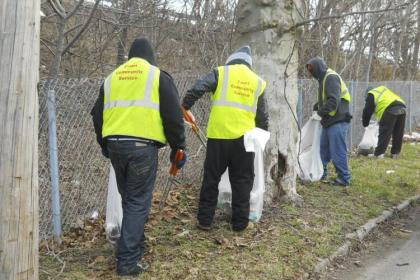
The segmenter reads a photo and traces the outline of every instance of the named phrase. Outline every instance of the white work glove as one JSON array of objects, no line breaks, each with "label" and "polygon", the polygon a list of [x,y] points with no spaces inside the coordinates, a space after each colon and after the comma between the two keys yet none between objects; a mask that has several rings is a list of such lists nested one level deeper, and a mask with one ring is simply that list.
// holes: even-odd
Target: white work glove
[{"label": "white work glove", "polygon": [[321,115],[320,117],[316,112],[312,115],[312,119],[314,120],[321,121],[322,117],[321,119]]}]

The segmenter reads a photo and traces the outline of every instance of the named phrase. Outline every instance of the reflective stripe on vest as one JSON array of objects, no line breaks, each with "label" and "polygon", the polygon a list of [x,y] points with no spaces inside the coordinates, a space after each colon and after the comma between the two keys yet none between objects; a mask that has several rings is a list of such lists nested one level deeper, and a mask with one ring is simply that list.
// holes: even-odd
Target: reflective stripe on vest
[{"label": "reflective stripe on vest", "polygon": [[151,98],[152,96],[152,89],[155,73],[157,68],[151,65],[149,72],[147,80],[144,94],[144,98],[141,100],[113,100],[112,102],[110,97],[111,91],[111,82],[113,74],[109,75],[105,81],[104,86],[104,92],[106,100],[104,106],[104,110],[116,107],[122,107],[137,106],[148,107],[159,111],[159,103],[154,103]]},{"label": "reflective stripe on vest", "polygon": [[395,101],[398,101],[404,104],[405,104],[404,100],[392,91],[386,87],[384,86],[380,86],[368,91],[374,96],[375,110],[375,118],[379,121],[380,121],[382,117],[384,112],[389,105]]},{"label": "reflective stripe on vest", "polygon": [[119,67],[110,75],[106,79],[104,83],[104,113],[103,137],[114,135],[119,135],[139,137],[153,140],[166,144],[166,138],[164,134],[162,122],[159,109],[159,84],[160,70],[143,59],[137,58],[133,58],[128,61]]},{"label": "reflective stripe on vest", "polygon": [[[323,80],[323,84],[322,101],[322,105],[327,98],[326,91],[326,86],[325,88],[327,77],[330,75],[336,75],[339,77],[341,89],[341,96],[340,94],[341,99],[345,100],[350,103],[351,101],[351,96],[349,91],[347,87],[342,79],[340,75],[333,70],[332,69],[328,69],[325,76]],[[338,110],[335,110],[331,112],[330,111],[329,115],[334,117],[337,111]]]},{"label": "reflective stripe on vest", "polygon": [[264,91],[267,83],[257,76],[254,72],[244,65],[231,65],[229,66],[223,66],[218,68],[219,75],[217,88],[212,97],[212,105],[207,132],[208,138],[221,139],[236,139],[242,136],[248,131],[255,128],[255,119],[257,108],[258,98]]}]

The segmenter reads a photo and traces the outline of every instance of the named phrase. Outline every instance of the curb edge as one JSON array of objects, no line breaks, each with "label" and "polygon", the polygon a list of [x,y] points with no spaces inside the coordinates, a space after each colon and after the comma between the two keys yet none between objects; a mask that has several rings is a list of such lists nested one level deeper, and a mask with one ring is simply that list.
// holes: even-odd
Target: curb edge
[{"label": "curb edge", "polygon": [[347,256],[350,252],[352,248],[352,241],[360,242],[364,240],[372,231],[378,227],[378,225],[388,220],[393,217],[398,213],[409,208],[414,202],[420,201],[420,195],[416,195],[404,201],[398,205],[391,208],[383,211],[381,215],[375,218],[371,219],[352,233],[346,235],[346,240],[343,245],[338,248],[335,252],[331,254],[328,258],[322,259],[315,265],[313,271],[315,274],[319,274],[325,271],[328,266],[336,259],[339,257],[343,257]]}]

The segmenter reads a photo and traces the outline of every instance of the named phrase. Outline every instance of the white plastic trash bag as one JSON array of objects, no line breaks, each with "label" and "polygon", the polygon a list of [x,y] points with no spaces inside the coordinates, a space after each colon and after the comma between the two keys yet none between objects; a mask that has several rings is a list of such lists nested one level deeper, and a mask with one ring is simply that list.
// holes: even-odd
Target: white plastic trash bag
[{"label": "white plastic trash bag", "polygon": [[372,154],[377,145],[379,133],[379,126],[377,122],[373,121],[371,121],[368,127],[365,128],[365,131],[362,139],[359,145],[358,146],[358,154],[363,155],[365,155]]},{"label": "white plastic trash bag", "polygon": [[[265,188],[264,175],[264,168],[263,155],[265,146],[269,139],[270,133],[264,130],[257,128],[255,128],[244,135],[244,145],[247,152],[255,152],[254,165],[254,172],[255,174],[253,187],[250,196],[250,210],[249,219],[255,222],[259,221],[262,215]],[[231,200],[231,187],[228,174],[228,169],[222,176],[219,186],[218,206],[230,210]]]},{"label": "white plastic trash bag", "polygon": [[115,242],[119,238],[123,215],[121,197],[118,191],[115,172],[111,164],[109,175],[108,189],[106,211],[106,216],[105,229],[108,241]]},{"label": "white plastic trash bag", "polygon": [[219,191],[218,198],[218,208],[223,208],[225,212],[229,212],[230,215],[231,193],[231,188],[228,174],[228,170],[227,168],[225,172],[222,176],[218,186]]},{"label": "white plastic trash bag", "polygon": [[320,143],[322,128],[320,121],[320,117],[315,113],[307,122],[303,127],[301,131],[300,148],[298,144],[298,157],[299,161],[296,168],[298,176],[304,181],[309,181],[314,182],[320,180],[323,174],[323,165],[321,160],[320,149]]}]

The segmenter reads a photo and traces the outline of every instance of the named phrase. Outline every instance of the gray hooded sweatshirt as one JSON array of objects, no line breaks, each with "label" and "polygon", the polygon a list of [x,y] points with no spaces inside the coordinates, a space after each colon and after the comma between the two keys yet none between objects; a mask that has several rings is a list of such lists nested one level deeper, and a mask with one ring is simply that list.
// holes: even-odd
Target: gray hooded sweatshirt
[{"label": "gray hooded sweatshirt", "polygon": [[[323,127],[328,127],[336,123],[341,122],[350,122],[352,117],[349,111],[349,103],[345,100],[341,98],[341,85],[339,76],[335,75],[330,75],[328,76],[325,84],[326,88],[326,100],[323,100],[322,96],[323,92],[323,80],[325,76],[328,69],[327,65],[323,59],[318,57],[310,60],[307,64],[311,64],[313,68],[312,76],[318,81],[318,103],[314,105],[314,110],[317,110],[322,119],[321,123]],[[329,113],[335,110],[338,110],[334,116],[330,116]]]}]

